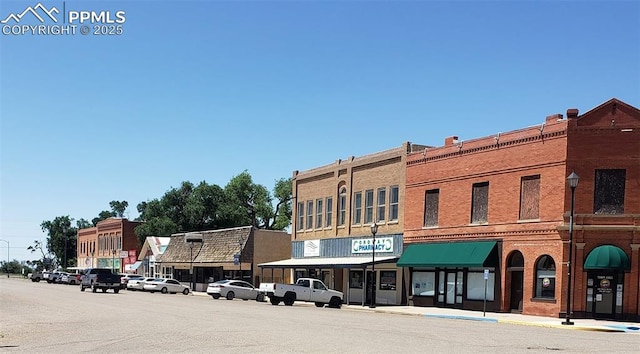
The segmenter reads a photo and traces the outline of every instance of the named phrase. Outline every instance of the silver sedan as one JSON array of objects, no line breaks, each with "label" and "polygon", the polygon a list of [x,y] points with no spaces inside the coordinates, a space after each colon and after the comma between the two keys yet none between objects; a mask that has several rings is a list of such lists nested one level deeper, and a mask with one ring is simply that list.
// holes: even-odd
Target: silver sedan
[{"label": "silver sedan", "polygon": [[227,300],[231,300],[237,297],[244,300],[255,300],[260,302],[264,301],[264,294],[251,284],[247,282],[239,280],[221,280],[213,283],[209,283],[207,289],[207,294],[213,297],[213,299],[218,299],[224,296]]}]

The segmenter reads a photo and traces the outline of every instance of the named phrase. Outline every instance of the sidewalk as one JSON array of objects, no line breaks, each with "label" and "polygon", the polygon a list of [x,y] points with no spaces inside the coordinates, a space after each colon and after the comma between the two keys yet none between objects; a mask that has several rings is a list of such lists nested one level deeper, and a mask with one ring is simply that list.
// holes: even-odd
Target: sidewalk
[{"label": "sidewalk", "polygon": [[[610,332],[619,332],[640,334],[640,323],[630,322],[624,322],[590,319],[572,319],[573,325],[561,325],[565,318],[557,318],[507,313],[486,312],[454,309],[449,308],[427,307],[401,306],[390,306],[382,305],[372,309],[366,306],[352,304],[352,305],[342,305],[342,310],[361,311],[367,311],[371,312],[421,316],[435,318],[477,321],[546,327],[573,330],[580,330]],[[311,303],[296,302],[294,306],[315,306]],[[201,295],[208,296],[205,292],[193,292],[192,295]]]},{"label": "sidewalk", "polygon": [[572,319],[573,325],[563,325],[564,318],[557,318],[536,316],[508,313],[501,313],[474,311],[447,308],[429,307],[395,306],[378,306],[372,309],[367,306],[355,305],[343,305],[343,309],[358,311],[370,311],[384,313],[388,313],[423,316],[434,318],[439,318],[513,324],[557,328],[575,330],[584,330],[610,332],[618,332],[635,333],[640,334],[640,323],[611,321],[591,319]]}]

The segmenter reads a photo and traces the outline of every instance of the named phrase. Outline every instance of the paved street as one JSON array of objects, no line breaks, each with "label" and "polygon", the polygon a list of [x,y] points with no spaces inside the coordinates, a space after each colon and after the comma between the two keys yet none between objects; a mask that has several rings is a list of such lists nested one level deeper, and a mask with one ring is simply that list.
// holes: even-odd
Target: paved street
[{"label": "paved street", "polygon": [[300,304],[289,307],[239,300],[215,300],[205,296],[166,295],[124,291],[119,294],[80,292],[79,287],[2,278],[0,282],[0,352],[59,353],[109,352],[118,353],[140,353],[155,352],[178,353],[379,353],[403,352],[410,353],[522,353],[554,352],[577,353],[636,353],[640,345],[640,336],[621,333],[574,331],[498,323],[455,320],[342,309],[317,308]]}]

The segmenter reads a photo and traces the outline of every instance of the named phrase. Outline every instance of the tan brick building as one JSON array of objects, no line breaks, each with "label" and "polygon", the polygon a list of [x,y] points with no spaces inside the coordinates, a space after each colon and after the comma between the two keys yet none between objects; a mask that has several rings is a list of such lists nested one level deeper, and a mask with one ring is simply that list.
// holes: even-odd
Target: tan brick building
[{"label": "tan brick building", "polygon": [[293,173],[292,259],[260,265],[264,268],[294,269],[293,279],[308,276],[320,278],[329,286],[345,293],[345,301],[355,303],[370,302],[371,268],[373,261],[371,224],[377,223],[375,262],[376,294],[376,303],[387,304],[403,304],[403,274],[395,265],[395,261],[402,252],[403,210],[405,187],[405,159],[408,153],[425,148],[408,142],[397,148],[359,157],[353,157],[324,166],[305,171]]},{"label": "tan brick building", "polygon": [[640,113],[638,109],[614,98],[580,116],[577,109],[568,109],[566,119],[560,114],[550,115],[541,125],[472,140],[458,141],[456,137],[446,138],[444,146],[409,154],[407,158],[404,241],[408,246],[398,264],[410,269],[411,277],[410,295],[415,305],[483,309],[484,285],[488,283],[487,309],[495,311],[513,311],[536,315],[562,316],[566,315],[569,250],[569,227],[571,211],[571,190],[566,179],[573,171],[580,177],[575,196],[572,245],[573,256],[572,305],[573,316],[602,318],[639,319],[640,177]]},{"label": "tan brick building", "polygon": [[125,265],[136,263],[137,257],[137,253],[140,249],[137,237],[134,232],[135,227],[141,223],[134,221],[130,221],[124,218],[117,218],[113,217],[100,222],[94,227],[78,230],[77,239],[77,266],[81,268],[98,267],[111,268],[118,272],[124,271]]}]

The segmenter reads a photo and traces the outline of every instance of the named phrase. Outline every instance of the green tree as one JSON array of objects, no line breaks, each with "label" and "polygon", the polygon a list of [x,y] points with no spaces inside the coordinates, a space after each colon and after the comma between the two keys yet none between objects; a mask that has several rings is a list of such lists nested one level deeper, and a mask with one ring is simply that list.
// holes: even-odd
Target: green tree
[{"label": "green tree", "polygon": [[111,217],[115,217],[116,215],[116,213],[112,211],[108,211],[104,210],[99,213],[98,217],[92,219],[92,222],[93,226],[96,226],[99,222],[107,219]]},{"label": "green tree", "polygon": [[112,212],[116,215],[113,215],[122,218],[128,206],[128,202],[126,201],[119,201],[113,200],[115,201],[111,201],[109,205],[110,205]]},{"label": "green tree", "polygon": [[277,181],[274,190],[274,194],[276,201],[276,206],[273,205],[274,199],[267,189],[262,185],[254,183],[249,173],[245,171],[240,174],[232,178],[225,188],[225,194],[227,198],[229,213],[238,225],[252,225],[256,227],[265,229],[282,230],[289,226],[291,222],[291,179],[281,179]]},{"label": "green tree", "polygon": [[77,236],[77,228],[72,226],[73,219],[68,216],[60,216],[51,221],[44,221],[40,224],[42,231],[48,233],[47,247],[50,252],[54,255],[60,265],[66,268],[69,263],[75,263],[76,256]]},{"label": "green tree", "polygon": [[43,257],[39,260],[35,260],[31,262],[34,264],[37,270],[43,270],[51,269],[55,266],[54,259],[50,256],[51,252],[47,249],[47,255],[45,254],[42,242],[38,240],[34,240],[34,244],[26,248],[33,253],[39,251]]},{"label": "green tree", "polygon": [[25,276],[30,272],[33,270],[31,268],[20,263],[18,260],[15,259],[10,262],[5,261],[1,261],[0,264],[1,264],[0,269],[2,269],[2,272],[6,274],[24,274]]},{"label": "green tree", "polygon": [[87,220],[83,218],[80,218],[80,219],[76,221],[76,225],[77,229],[82,229],[89,228],[93,226],[92,223]]}]

